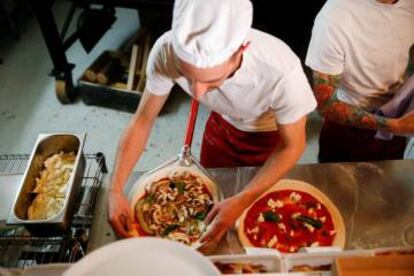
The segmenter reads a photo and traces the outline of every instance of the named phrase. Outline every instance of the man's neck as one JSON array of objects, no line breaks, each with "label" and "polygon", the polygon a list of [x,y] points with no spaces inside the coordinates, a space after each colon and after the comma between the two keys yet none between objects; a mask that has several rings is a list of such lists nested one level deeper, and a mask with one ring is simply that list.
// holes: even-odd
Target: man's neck
[{"label": "man's neck", "polygon": [[237,59],[231,72],[227,78],[228,79],[232,77],[233,77],[237,70],[239,70],[242,64],[243,60],[243,54],[241,54]]}]

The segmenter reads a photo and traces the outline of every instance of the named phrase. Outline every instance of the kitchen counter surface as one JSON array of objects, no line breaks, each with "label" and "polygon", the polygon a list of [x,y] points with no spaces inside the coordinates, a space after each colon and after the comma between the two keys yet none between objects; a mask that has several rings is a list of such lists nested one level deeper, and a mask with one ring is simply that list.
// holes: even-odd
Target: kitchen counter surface
[{"label": "kitchen counter surface", "polygon": [[[346,230],[346,249],[365,249],[381,247],[402,246],[414,246],[414,160],[400,160],[396,161],[320,164],[296,165],[286,178],[296,179],[312,184],[326,194],[338,208],[344,219]],[[102,191],[99,196],[88,251],[95,249],[117,239],[107,221],[106,199],[110,176],[107,175],[102,186]],[[256,172],[257,168],[242,167],[244,168],[212,169],[208,170],[222,188],[225,198],[233,195],[241,190],[248,182]],[[243,252],[233,228],[222,241],[215,254],[234,254]],[[134,172],[130,178],[126,190],[134,183],[143,172]]]}]

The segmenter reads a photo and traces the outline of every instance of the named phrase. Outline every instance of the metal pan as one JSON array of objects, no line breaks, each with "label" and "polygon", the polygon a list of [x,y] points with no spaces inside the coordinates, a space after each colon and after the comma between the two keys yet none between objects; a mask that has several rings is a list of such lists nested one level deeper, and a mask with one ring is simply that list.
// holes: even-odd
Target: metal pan
[{"label": "metal pan", "polygon": [[[52,134],[41,134],[39,135],[30,157],[28,165],[22,178],[21,184],[9,214],[7,224],[12,225],[24,225],[33,236],[53,236],[61,234],[69,229],[74,207],[74,203],[80,187],[85,167],[85,159],[83,153],[83,149],[85,134],[81,135],[69,133],[54,133]],[[54,216],[48,219],[38,220],[30,220],[27,215],[27,211],[35,195],[33,192],[36,183],[36,179],[40,174],[45,160],[49,157],[62,151],[65,152],[75,152],[76,156],[75,164],[68,183],[63,205],[59,212]]]}]

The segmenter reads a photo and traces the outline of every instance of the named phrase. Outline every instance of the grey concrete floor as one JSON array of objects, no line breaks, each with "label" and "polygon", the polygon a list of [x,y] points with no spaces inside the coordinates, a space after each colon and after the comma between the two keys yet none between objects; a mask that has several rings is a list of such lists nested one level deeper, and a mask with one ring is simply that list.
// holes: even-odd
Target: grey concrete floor
[{"label": "grey concrete floor", "polygon": [[[93,106],[88,106],[79,100],[73,104],[62,105],[55,96],[54,79],[48,76],[52,64],[35,18],[29,18],[23,27],[20,41],[15,41],[7,34],[0,32],[0,57],[4,58],[0,70],[0,154],[15,153],[30,153],[39,133],[66,132],[87,133],[85,152],[103,152],[107,158],[109,169],[113,166],[115,152],[120,135],[131,117],[131,113]],[[145,153],[139,163],[138,170],[147,170],[176,155],[181,147],[185,125],[185,121],[190,99],[184,95],[174,95],[165,108],[156,123]],[[91,53],[87,55],[79,43],[74,44],[68,51],[68,60],[76,64],[74,72],[74,79],[78,79],[81,74],[96,58],[101,52],[107,49],[115,49],[127,38],[139,28],[139,20],[135,11],[123,9],[117,9],[118,20],[111,29],[103,38]],[[206,118],[207,111],[201,108],[194,140],[194,154],[198,153],[202,125]],[[62,19],[68,6],[67,2],[57,2],[54,9],[57,19]]]},{"label": "grey concrete floor", "polygon": [[[107,158],[108,166],[112,170],[118,141],[121,134],[132,114],[125,112],[93,106],[88,106],[80,101],[63,106],[56,98],[54,88],[55,83],[53,78],[48,76],[52,65],[51,61],[37,23],[33,16],[28,15],[20,25],[21,39],[16,41],[7,33],[5,27],[1,25],[0,34],[0,56],[3,60],[0,70],[0,154],[15,153],[30,153],[39,133],[60,132],[66,132],[87,133],[85,151],[90,153],[97,152],[103,152]],[[174,94],[156,123],[144,154],[137,165],[136,170],[148,170],[176,155],[181,148],[187,115],[189,108],[189,97],[179,93]],[[69,50],[67,54],[69,61],[76,64],[74,72],[74,80],[78,78],[91,62],[104,50],[117,48],[121,43],[139,28],[139,19],[135,10],[117,9],[117,15],[118,19],[112,28],[101,40],[91,53],[87,55],[79,43],[75,43]],[[299,163],[315,163],[318,149],[317,140],[321,121],[318,115],[311,114],[308,125],[308,145],[306,150]],[[201,107],[198,118],[193,145],[193,154],[198,158],[202,132],[209,111]],[[54,12],[60,26],[69,7],[67,2],[57,1],[54,7]]]}]

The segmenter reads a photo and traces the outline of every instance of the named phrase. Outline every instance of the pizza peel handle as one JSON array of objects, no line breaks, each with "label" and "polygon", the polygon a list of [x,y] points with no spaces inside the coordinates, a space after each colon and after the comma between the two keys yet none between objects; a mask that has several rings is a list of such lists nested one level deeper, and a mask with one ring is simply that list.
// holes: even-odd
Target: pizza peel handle
[{"label": "pizza peel handle", "polygon": [[192,98],[191,104],[190,111],[189,115],[186,129],[184,142],[184,146],[188,146],[190,149],[191,147],[194,131],[195,125],[197,117],[199,105],[199,103],[197,100],[193,99]]},{"label": "pizza peel handle", "polygon": [[192,98],[188,120],[186,130],[185,132],[184,143],[182,150],[179,156],[179,160],[178,164],[184,166],[191,166],[193,163],[194,158],[192,158],[191,152],[191,148],[193,137],[198,110],[199,104],[197,100],[193,99]]}]

